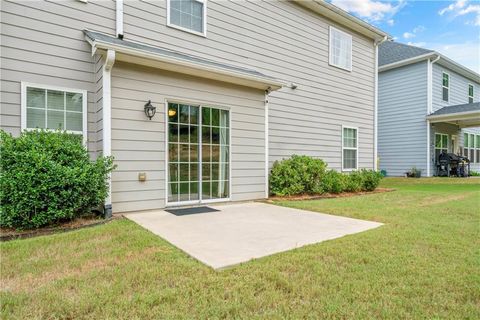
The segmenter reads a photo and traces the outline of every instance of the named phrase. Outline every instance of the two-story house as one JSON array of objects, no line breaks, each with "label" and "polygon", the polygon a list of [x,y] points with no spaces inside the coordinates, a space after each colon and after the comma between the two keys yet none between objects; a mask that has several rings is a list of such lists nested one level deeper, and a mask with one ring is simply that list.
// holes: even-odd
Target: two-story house
[{"label": "two-story house", "polygon": [[82,135],[93,159],[99,155],[113,156],[118,167],[111,175],[111,192],[106,204],[116,212],[162,208],[166,206],[268,198],[268,172],[273,162],[299,153],[324,159],[331,168],[345,171],[375,167],[377,45],[388,37],[385,33],[324,1],[228,1],[196,0],[134,1],[4,1],[1,9],[1,128],[15,135],[33,128],[61,129]]},{"label": "two-story house", "polygon": [[443,151],[463,155],[470,159],[472,170],[480,170],[480,75],[435,51],[390,41],[386,41],[379,46],[379,60],[378,145],[379,167],[392,176],[402,176],[413,167],[423,170],[423,175],[430,176],[435,175],[439,156]]}]

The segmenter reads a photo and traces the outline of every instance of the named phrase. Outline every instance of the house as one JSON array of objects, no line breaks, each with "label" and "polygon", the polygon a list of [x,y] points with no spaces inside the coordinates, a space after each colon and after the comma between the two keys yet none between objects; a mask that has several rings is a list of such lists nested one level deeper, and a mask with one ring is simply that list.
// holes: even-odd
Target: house
[{"label": "house", "polygon": [[118,168],[111,175],[111,192],[105,206],[116,212],[162,208],[166,206],[268,198],[268,171],[274,161],[296,154],[304,154],[324,159],[334,169],[346,171],[375,167],[377,45],[388,37],[385,33],[323,1],[218,1],[196,0],[136,1],[83,1],[3,1],[1,15],[2,75],[1,128],[15,135],[33,128],[65,129],[82,135],[92,157],[113,155]]},{"label": "house", "polygon": [[463,155],[470,159],[472,170],[480,170],[480,75],[435,51],[386,40],[379,47],[379,71],[378,80],[379,84],[378,119],[378,145],[379,167],[387,172],[388,176],[402,176],[413,167],[420,168],[425,176],[436,175],[436,166],[439,154],[443,151]]}]

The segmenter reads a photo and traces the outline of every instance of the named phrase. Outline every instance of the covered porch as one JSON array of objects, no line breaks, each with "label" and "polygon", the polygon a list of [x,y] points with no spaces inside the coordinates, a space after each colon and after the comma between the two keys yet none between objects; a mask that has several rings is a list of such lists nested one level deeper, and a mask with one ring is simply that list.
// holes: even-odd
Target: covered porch
[{"label": "covered porch", "polygon": [[[471,103],[444,107],[427,116],[427,122],[430,128],[430,134],[428,137],[428,143],[430,155],[429,165],[431,166],[430,175],[442,175],[458,174],[456,167],[462,163],[470,170],[478,171],[480,167],[480,102],[475,103]],[[449,169],[443,168],[445,161],[445,156],[440,162],[440,158],[442,153],[450,154],[447,158]],[[448,174],[444,170],[448,170]]]}]

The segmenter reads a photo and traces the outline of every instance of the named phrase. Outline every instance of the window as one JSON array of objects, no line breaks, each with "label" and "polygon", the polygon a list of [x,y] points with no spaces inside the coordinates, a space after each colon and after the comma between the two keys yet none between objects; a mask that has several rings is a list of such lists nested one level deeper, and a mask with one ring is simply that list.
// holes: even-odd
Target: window
[{"label": "window", "polygon": [[329,46],[329,64],[346,70],[351,71],[352,69],[352,36],[331,26],[330,25]]},{"label": "window", "polygon": [[65,130],[69,132],[81,134],[86,138],[87,107],[87,94],[85,90],[70,89],[48,86],[32,84],[22,83],[22,129],[32,129],[39,128],[57,130],[55,129]]},{"label": "window", "polygon": [[474,99],[474,86],[470,84],[468,86],[468,103],[473,103]]},{"label": "window", "polygon": [[206,34],[206,0],[167,0],[167,25],[173,27],[200,35],[205,36]]},{"label": "window", "polygon": [[443,72],[442,79],[442,100],[448,102],[449,100],[449,74]]},{"label": "window", "polygon": [[349,170],[357,169],[358,165],[358,129],[354,128],[347,127],[343,127],[342,146],[342,170],[346,171]]},{"label": "window", "polygon": [[230,164],[230,130],[229,119],[230,115],[228,110],[204,106],[182,104],[178,103],[168,103],[168,203],[186,202],[197,203],[229,198],[230,176],[229,172]]},{"label": "window", "polygon": [[448,153],[448,135],[446,134],[436,133],[435,136],[435,160],[438,161],[439,157],[440,154],[444,152],[447,153]]},{"label": "window", "polygon": [[471,134],[467,133],[464,133],[464,140],[463,147],[464,145],[463,152],[463,156],[467,157],[472,163],[480,163],[480,135]]}]

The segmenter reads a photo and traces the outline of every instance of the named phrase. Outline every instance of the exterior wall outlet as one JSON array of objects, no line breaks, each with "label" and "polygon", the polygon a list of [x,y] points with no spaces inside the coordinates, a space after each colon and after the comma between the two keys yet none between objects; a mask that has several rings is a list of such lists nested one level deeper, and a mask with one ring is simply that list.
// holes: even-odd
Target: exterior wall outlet
[{"label": "exterior wall outlet", "polygon": [[146,181],[146,173],[144,172],[140,172],[138,175],[138,180],[141,181]]}]

